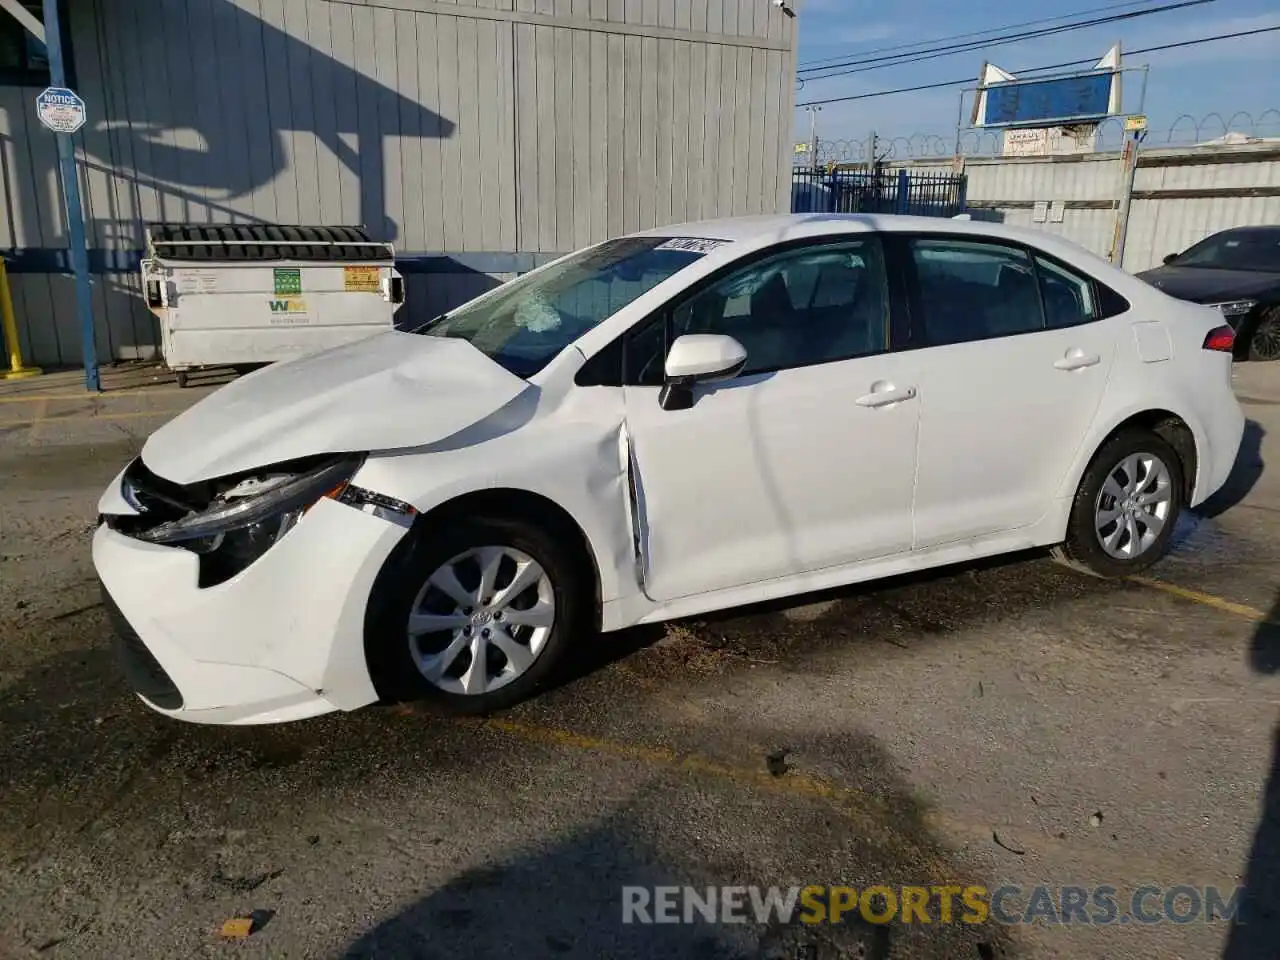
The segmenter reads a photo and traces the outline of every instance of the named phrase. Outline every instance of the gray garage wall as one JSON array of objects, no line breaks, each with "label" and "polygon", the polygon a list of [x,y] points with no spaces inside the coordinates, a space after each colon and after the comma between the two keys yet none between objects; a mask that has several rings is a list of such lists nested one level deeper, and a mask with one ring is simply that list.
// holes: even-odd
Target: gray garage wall
[{"label": "gray garage wall", "polygon": [[[622,232],[689,219],[785,210],[789,205],[790,123],[794,101],[795,22],[763,0],[71,0],[72,53],[79,91],[88,103],[90,123],[77,138],[91,252],[100,357],[135,358],[155,353],[156,322],[137,301],[135,270],[146,221],[362,224],[394,241],[409,279],[407,317],[426,318],[552,256]],[[5,209],[0,242],[8,251],[23,347],[36,364],[76,363],[79,350],[53,139],[33,118],[36,89],[0,88],[0,162]]]}]

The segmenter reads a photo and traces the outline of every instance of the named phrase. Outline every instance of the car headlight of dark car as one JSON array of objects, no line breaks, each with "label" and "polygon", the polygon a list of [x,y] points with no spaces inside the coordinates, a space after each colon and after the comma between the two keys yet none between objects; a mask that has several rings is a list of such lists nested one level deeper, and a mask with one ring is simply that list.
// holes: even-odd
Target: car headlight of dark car
[{"label": "car headlight of dark car", "polygon": [[[154,525],[131,524],[130,536],[152,543],[180,546],[201,555],[201,585],[210,585],[224,581],[249,566],[277,542],[323,497],[341,495],[363,461],[363,456],[345,456],[311,464],[302,469],[286,465],[263,469],[213,484],[213,495],[202,505],[187,509],[183,514]],[[147,499],[163,498],[162,508],[170,515],[183,507],[183,490],[166,492],[160,485],[133,485],[127,473],[123,495],[136,506],[145,506]]]},{"label": "car headlight of dark car", "polygon": [[1209,305],[1220,311],[1225,318],[1236,319],[1244,316],[1251,312],[1259,301],[1246,299],[1222,302]]}]

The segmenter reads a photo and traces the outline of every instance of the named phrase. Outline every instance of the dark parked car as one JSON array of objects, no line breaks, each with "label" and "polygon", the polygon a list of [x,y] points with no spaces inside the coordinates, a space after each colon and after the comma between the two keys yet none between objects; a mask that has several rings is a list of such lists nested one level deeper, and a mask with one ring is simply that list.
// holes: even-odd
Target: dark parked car
[{"label": "dark parked car", "polygon": [[1237,334],[1237,342],[1249,360],[1280,360],[1280,226],[1254,226],[1229,229],[1207,237],[1183,252],[1166,256],[1163,266],[1137,274],[1141,278],[1175,298],[1218,307]]}]

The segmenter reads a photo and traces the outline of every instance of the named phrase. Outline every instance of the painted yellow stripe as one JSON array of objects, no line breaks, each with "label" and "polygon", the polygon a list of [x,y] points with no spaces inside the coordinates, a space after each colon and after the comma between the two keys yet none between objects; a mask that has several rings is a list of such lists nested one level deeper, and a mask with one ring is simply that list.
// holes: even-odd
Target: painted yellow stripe
[{"label": "painted yellow stripe", "polygon": [[1257,608],[1203,592],[1147,577],[1135,576],[1128,578],[1133,582],[1226,613],[1256,622],[1267,622],[1271,619],[1268,614]]},{"label": "painted yellow stripe", "polygon": [[98,421],[106,421],[175,416],[186,411],[188,407],[147,411],[74,415],[0,420],[0,427],[23,426],[34,427],[38,425],[46,427],[63,423],[72,423]]},{"label": "painted yellow stripe", "polygon": [[[626,743],[582,734],[568,730],[497,718],[485,718],[478,726],[529,742],[609,756],[650,767],[726,781],[776,793],[820,799],[835,805],[845,817],[866,823],[869,827],[894,813],[885,799],[859,789],[841,786],[791,770],[776,778],[765,769],[755,769],[716,761],[693,754],[682,754],[665,747]],[[924,818],[937,826],[947,825],[955,829],[971,830],[974,825],[930,812]]]},{"label": "painted yellow stripe", "polygon": [[[922,868],[947,876],[953,865],[940,859],[937,851],[922,847],[910,836],[899,837],[885,831],[885,819],[901,816],[901,810],[888,798],[861,789],[843,786],[790,769],[777,778],[764,769],[719,762],[692,754],[681,754],[667,747],[627,743],[578,733],[570,730],[492,717],[481,720],[461,720],[457,723],[494,731],[532,743],[609,756],[645,766],[722,780],[780,794],[820,799],[830,803],[842,816],[869,831],[888,847],[909,851]],[[1074,860],[1083,859],[1107,870],[1116,858],[1112,851],[1074,838],[1060,840],[1042,832],[1027,833],[1003,818],[969,817],[927,806],[916,814],[927,828],[966,837],[972,842],[990,842],[993,828],[1009,826],[1039,852],[1067,850]],[[1123,855],[1125,869],[1143,872],[1153,877],[1183,875],[1187,871],[1179,865],[1129,851]],[[404,714],[415,714],[417,710],[411,703],[397,708]]]},{"label": "painted yellow stripe", "polygon": [[880,800],[863,791],[837,786],[815,778],[789,771],[782,777],[775,777],[766,770],[755,770],[726,764],[689,754],[681,755],[667,748],[635,745],[593,737],[566,730],[539,726],[501,719],[490,718],[482,722],[483,726],[528,740],[608,754],[653,765],[725,779],[778,791],[833,800],[857,799],[864,807],[869,804],[880,805]]},{"label": "painted yellow stripe", "polygon": [[0,403],[13,403],[34,402],[42,400],[49,401],[60,401],[93,399],[97,400],[121,398],[131,396],[179,393],[190,394],[194,388],[162,387],[145,386],[141,387],[120,388],[116,390],[108,388],[102,393],[94,394],[84,391],[73,393],[35,393],[6,396],[0,395]]}]

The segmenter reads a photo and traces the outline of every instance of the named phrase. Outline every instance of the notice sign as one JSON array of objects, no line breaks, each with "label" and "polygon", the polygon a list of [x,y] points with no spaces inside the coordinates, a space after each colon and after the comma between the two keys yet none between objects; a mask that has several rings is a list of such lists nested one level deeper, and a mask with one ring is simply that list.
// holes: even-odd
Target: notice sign
[{"label": "notice sign", "polygon": [[65,134],[73,134],[85,124],[87,111],[85,103],[71,88],[49,87],[36,97],[36,110],[38,119],[47,128],[56,133]]},{"label": "notice sign", "polygon": [[302,285],[300,268],[274,268],[274,287],[273,291],[276,296],[295,296],[302,293]]},{"label": "notice sign", "polygon": [[380,268],[373,266],[344,266],[344,291],[349,292],[365,292],[378,293],[380,289]]}]

